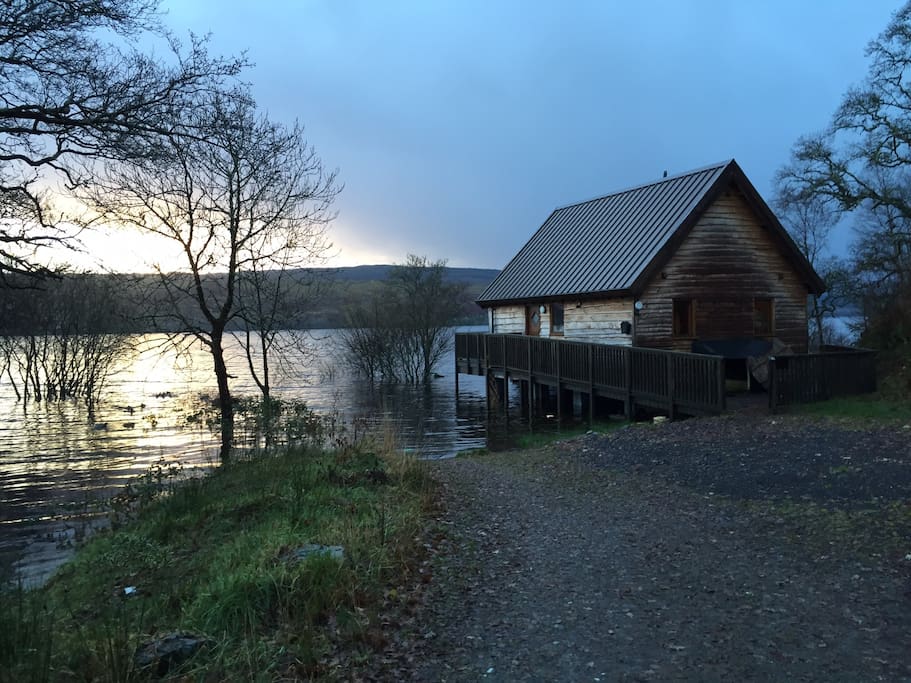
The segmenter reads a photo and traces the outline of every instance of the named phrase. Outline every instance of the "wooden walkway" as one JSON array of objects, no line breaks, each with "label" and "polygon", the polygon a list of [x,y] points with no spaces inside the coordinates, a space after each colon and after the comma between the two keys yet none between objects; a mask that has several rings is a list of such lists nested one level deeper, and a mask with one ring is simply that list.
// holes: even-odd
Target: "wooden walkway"
[{"label": "wooden walkway", "polygon": [[635,415],[637,405],[666,412],[673,419],[679,412],[690,415],[719,414],[725,411],[725,371],[723,358],[716,356],[507,334],[457,333],[455,339],[456,390],[458,390],[458,373],[488,376],[488,393],[498,390],[491,380],[501,380],[498,399],[508,405],[509,380],[520,381],[529,410],[533,415],[536,387],[555,387],[558,395],[565,391],[577,392],[586,398],[590,420],[593,412],[594,398],[599,397],[622,402],[624,414],[630,417]]}]

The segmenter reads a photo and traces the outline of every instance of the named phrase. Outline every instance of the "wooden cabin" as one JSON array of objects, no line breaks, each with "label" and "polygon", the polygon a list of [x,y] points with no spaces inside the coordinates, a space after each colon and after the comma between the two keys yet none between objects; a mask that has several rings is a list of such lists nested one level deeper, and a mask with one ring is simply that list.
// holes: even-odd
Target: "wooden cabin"
[{"label": "wooden cabin", "polygon": [[808,351],[807,295],[823,293],[825,285],[735,161],[731,160],[594,199],[556,209],[482,294],[477,302],[488,311],[489,331],[684,351],[698,350],[734,358],[756,355],[756,348],[769,348],[774,340],[795,352]]}]

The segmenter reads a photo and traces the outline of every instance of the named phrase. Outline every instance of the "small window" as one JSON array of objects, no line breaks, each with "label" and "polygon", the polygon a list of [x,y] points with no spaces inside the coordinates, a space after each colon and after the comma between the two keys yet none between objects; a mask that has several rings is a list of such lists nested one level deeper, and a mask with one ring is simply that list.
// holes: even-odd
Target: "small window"
[{"label": "small window", "polygon": [[758,298],[753,300],[753,332],[755,336],[774,336],[774,301],[769,298]]},{"label": "small window", "polygon": [[673,299],[673,334],[677,337],[695,337],[695,301],[691,299]]},{"label": "small window", "polygon": [[561,303],[554,303],[550,305],[551,315],[551,319],[550,334],[553,336],[562,336],[564,333],[564,305]]}]

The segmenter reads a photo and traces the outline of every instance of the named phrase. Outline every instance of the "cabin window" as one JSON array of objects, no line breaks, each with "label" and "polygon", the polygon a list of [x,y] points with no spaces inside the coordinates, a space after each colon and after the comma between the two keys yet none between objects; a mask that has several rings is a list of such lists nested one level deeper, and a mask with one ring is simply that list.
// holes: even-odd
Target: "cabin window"
[{"label": "cabin window", "polygon": [[695,337],[695,301],[691,299],[673,299],[673,334],[677,337]]},{"label": "cabin window", "polygon": [[551,319],[550,334],[553,336],[563,336],[564,332],[564,305],[561,303],[554,303],[550,305],[551,315]]},{"label": "cabin window", "polygon": [[753,332],[755,336],[774,336],[774,303],[773,299],[767,298],[756,298],[753,302]]}]

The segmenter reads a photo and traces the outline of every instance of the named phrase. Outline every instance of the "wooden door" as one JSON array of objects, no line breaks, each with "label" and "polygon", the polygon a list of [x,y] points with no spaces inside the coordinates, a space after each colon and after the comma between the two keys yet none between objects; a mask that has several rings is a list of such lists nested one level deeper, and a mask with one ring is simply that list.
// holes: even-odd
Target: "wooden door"
[{"label": "wooden door", "polygon": [[536,305],[532,306],[526,306],[526,324],[525,326],[527,335],[534,336],[539,336],[541,329],[541,315],[539,306]]}]

